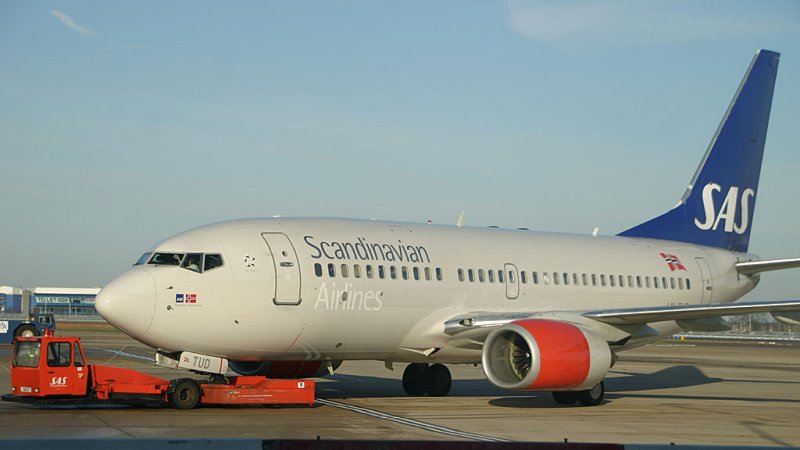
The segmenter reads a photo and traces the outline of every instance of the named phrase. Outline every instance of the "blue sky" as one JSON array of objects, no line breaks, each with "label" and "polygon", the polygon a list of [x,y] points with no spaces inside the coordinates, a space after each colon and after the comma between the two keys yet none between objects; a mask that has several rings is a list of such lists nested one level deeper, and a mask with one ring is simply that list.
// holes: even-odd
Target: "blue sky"
[{"label": "blue sky", "polygon": [[[800,165],[800,3],[792,1],[499,1],[376,2],[353,1],[201,2],[0,1],[0,256],[0,284],[75,287],[103,285],[127,269],[142,252],[164,238],[197,225],[235,218],[267,216],[333,216],[454,223],[463,209],[469,225],[525,226],[541,230],[613,234],[669,209],[681,196],[752,56],[759,47],[782,52],[750,249],[766,258],[800,256],[800,213],[797,206]],[[780,299],[800,296],[797,272],[767,274],[751,298]]]}]

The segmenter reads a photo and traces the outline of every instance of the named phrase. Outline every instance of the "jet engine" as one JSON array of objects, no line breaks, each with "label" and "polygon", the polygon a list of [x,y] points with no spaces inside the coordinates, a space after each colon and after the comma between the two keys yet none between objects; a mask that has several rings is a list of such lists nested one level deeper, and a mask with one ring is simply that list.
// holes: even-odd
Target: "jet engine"
[{"label": "jet engine", "polygon": [[[267,378],[284,379],[306,378],[321,377],[329,374],[328,368],[324,361],[229,361],[229,368],[241,375],[249,376],[258,375],[266,376]],[[335,371],[341,364],[341,361],[332,361],[332,367]]]},{"label": "jet engine", "polygon": [[605,377],[612,364],[612,353],[607,343],[590,332],[570,323],[552,320],[538,319],[527,319],[502,325],[490,333],[484,344],[482,356],[483,369],[488,379],[495,385],[504,389],[530,391],[574,391],[590,389],[600,383]]}]

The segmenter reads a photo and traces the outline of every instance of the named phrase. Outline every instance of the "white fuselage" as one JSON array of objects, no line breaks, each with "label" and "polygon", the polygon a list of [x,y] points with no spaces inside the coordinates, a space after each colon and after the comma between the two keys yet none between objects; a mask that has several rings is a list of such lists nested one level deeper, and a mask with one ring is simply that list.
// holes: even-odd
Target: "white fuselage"
[{"label": "white fuselage", "polygon": [[[613,237],[597,237],[511,230],[337,219],[288,219],[276,218],[233,221],[201,227],[177,235],[159,244],[153,252],[222,254],[224,265],[201,273],[173,265],[140,264],[110,284],[98,297],[97,308],[107,319],[142,342],[168,352],[187,351],[239,360],[371,359],[402,362],[480,362],[480,346],[454,345],[444,330],[444,321],[469,313],[576,311],[668,305],[732,302],[751,290],[758,280],[737,275],[734,263],[754,258],[750,255],[670,241]],[[653,324],[656,340],[679,330],[673,321]]]}]

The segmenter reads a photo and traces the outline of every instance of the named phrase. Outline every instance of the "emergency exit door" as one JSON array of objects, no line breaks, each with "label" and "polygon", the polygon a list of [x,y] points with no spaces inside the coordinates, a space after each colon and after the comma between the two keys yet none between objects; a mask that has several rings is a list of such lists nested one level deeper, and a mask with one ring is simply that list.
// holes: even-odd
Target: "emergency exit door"
[{"label": "emergency exit door", "polygon": [[264,239],[272,256],[274,266],[275,280],[275,289],[273,298],[273,302],[277,305],[299,305],[301,302],[301,275],[297,255],[294,248],[289,239],[284,233],[261,233]]}]

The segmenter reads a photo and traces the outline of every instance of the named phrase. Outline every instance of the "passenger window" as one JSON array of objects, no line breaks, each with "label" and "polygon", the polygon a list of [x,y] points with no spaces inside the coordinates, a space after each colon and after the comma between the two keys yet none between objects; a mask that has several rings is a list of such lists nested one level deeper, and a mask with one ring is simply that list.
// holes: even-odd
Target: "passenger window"
[{"label": "passenger window", "polygon": [[560,281],[560,277],[558,273],[557,272],[553,272],[553,277],[552,275],[554,285],[559,285]]},{"label": "passenger window", "polygon": [[424,271],[426,280],[429,281],[431,280],[431,270],[429,267],[425,267]]},{"label": "passenger window", "polygon": [[418,280],[420,279],[420,275],[419,268],[417,267],[413,267],[412,271],[413,273],[414,280]]},{"label": "passenger window", "polygon": [[459,268],[457,271],[458,279],[461,283],[462,282],[466,279],[464,277],[464,273],[463,269]]},{"label": "passenger window", "polygon": [[343,278],[347,278],[349,275],[348,266],[345,264],[341,264],[341,275]]},{"label": "passenger window", "polygon": [[615,287],[615,277],[613,275],[609,275],[609,286],[611,287]]},{"label": "passenger window", "polygon": [[393,279],[397,279],[397,271],[396,266],[393,266],[393,265],[389,267],[390,273],[390,278]]},{"label": "passenger window", "polygon": [[373,266],[371,265],[366,265],[366,275],[368,279],[372,279],[374,276]]},{"label": "passenger window", "polygon": [[665,290],[666,289],[668,288],[667,284],[667,280],[666,277],[662,277],[662,286]]},{"label": "passenger window", "polygon": [[356,264],[354,266],[354,277],[357,278],[361,278],[362,272],[361,274],[361,269],[360,265]]},{"label": "passenger window", "polygon": [[442,281],[443,279],[443,273],[442,269],[437,267],[436,270],[436,277],[438,281]]},{"label": "passenger window", "polygon": [[642,281],[641,276],[636,276],[636,283],[638,288],[642,288]]},{"label": "passenger window", "polygon": [[676,285],[675,278],[673,277],[670,278],[670,285],[672,290],[676,289]]},{"label": "passenger window", "polygon": [[620,275],[619,276],[619,287],[624,287],[624,276]]},{"label": "passenger window", "polygon": [[323,273],[321,264],[316,262],[314,266],[315,274],[317,277],[321,277]]},{"label": "passenger window", "polygon": [[474,274],[474,270],[472,269],[468,269],[468,278],[470,282],[474,282],[475,280]]},{"label": "passenger window", "polygon": [[509,271],[508,274],[508,280],[510,284],[515,284],[515,280],[514,273],[513,271]]},{"label": "passenger window", "polygon": [[628,278],[628,287],[632,288],[633,287],[634,287],[633,281],[633,277],[629,275],[627,278]]},{"label": "passenger window", "polygon": [[71,344],[68,342],[52,342],[48,344],[47,357],[47,365],[50,367],[66,367],[71,365]]},{"label": "passenger window", "polygon": [[520,283],[523,284],[527,284],[527,273],[524,271],[520,271]]},{"label": "passenger window", "polygon": [[548,274],[547,272],[543,272],[542,275],[542,281],[544,285],[548,285],[549,283]]},{"label": "passenger window", "polygon": [[600,277],[601,286],[604,287],[606,286],[606,278],[604,274],[601,274]]},{"label": "passenger window", "polygon": [[408,280],[409,278],[409,272],[407,267],[406,266],[402,266],[401,268],[402,278],[404,280]]},{"label": "passenger window", "polygon": [[690,279],[688,278],[686,278],[686,288],[687,290],[691,289]]},{"label": "passenger window", "polygon": [[481,283],[485,282],[485,273],[483,269],[479,269],[478,272],[478,278]]},{"label": "passenger window", "polygon": [[500,283],[504,283],[505,281],[504,276],[505,278],[505,273],[503,270],[499,270],[498,273],[498,280]]},{"label": "passenger window", "polygon": [[573,285],[579,285],[577,272],[572,274],[573,280]]},{"label": "passenger window", "polygon": [[384,266],[380,265],[378,267],[378,274],[380,279],[385,279],[385,270]]},{"label": "passenger window", "polygon": [[678,284],[679,290],[683,290],[684,288],[683,279],[681,278],[678,279]]},{"label": "passenger window", "polygon": [[336,275],[335,266],[333,263],[329,263],[328,266],[328,273],[329,277],[335,277]]},{"label": "passenger window", "polygon": [[654,288],[658,289],[659,287],[659,281],[658,277],[653,277],[653,284]]},{"label": "passenger window", "polygon": [[588,278],[586,273],[582,274],[582,285],[584,286],[588,286]]},{"label": "passenger window", "polygon": [[650,277],[648,276],[645,277],[645,284],[647,289],[651,288],[651,284]]},{"label": "passenger window", "polygon": [[597,275],[595,274],[591,274],[591,280],[592,286],[597,286]]},{"label": "passenger window", "polygon": [[204,263],[203,272],[207,271],[223,266],[223,257],[219,254],[206,254],[204,259]]},{"label": "passenger window", "polygon": [[488,270],[488,279],[490,283],[494,283],[495,282],[494,271],[492,270]]}]

